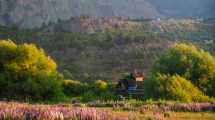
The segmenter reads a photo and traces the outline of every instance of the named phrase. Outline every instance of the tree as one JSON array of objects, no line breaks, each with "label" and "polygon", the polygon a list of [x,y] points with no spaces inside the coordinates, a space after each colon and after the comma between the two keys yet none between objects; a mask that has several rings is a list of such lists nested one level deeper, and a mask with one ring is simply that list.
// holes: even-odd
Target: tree
[{"label": "tree", "polygon": [[196,87],[188,80],[178,75],[173,75],[173,76],[162,74],[158,74],[152,77],[154,78],[149,81],[148,79],[145,83],[145,96],[149,97],[147,98],[162,99],[175,100],[180,101],[191,102],[193,101],[198,102],[205,101],[209,101],[209,97],[206,96]]},{"label": "tree", "polygon": [[169,75],[176,75],[176,74],[188,80],[189,80],[201,90],[205,93],[210,96],[215,96],[215,91],[214,93],[215,85],[215,58],[209,53],[191,44],[180,43],[176,43],[171,47],[160,55],[155,62],[152,69],[152,74],[157,74],[157,73]]},{"label": "tree", "polygon": [[56,64],[50,57],[46,55],[42,49],[38,49],[35,45],[31,44],[27,44],[17,45],[11,41],[9,40],[0,40],[0,97],[3,98],[16,99],[21,100],[25,99],[36,100],[44,100],[55,99],[61,96],[62,95],[61,84],[62,75],[59,74],[56,69]]}]

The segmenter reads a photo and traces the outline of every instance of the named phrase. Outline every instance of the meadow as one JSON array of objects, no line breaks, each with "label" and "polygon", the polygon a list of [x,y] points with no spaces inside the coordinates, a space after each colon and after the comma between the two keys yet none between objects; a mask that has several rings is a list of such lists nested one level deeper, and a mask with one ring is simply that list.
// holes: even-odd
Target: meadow
[{"label": "meadow", "polygon": [[160,104],[147,104],[131,109],[121,107],[115,108],[116,104],[111,107],[90,107],[86,105],[85,107],[81,107],[76,105],[68,104],[56,104],[52,105],[38,104],[32,104],[13,102],[0,102],[0,119],[3,120],[191,120],[199,119],[204,120],[215,120],[215,114],[213,113],[215,109],[215,105],[208,103],[188,103]]},{"label": "meadow", "polygon": [[[66,79],[62,73],[57,70],[57,63],[40,48],[33,44],[17,44],[10,40],[0,40],[0,100],[0,120],[176,120],[187,120],[194,119],[213,120],[215,117],[215,59],[213,55],[197,46],[191,43],[175,43],[167,49],[159,54],[153,62],[151,69],[146,78],[142,80],[143,84],[137,84],[143,90],[141,94],[132,95],[128,92],[138,90],[136,81],[136,77],[132,76],[134,74],[126,74],[122,77],[122,81],[104,80],[83,81],[79,80]],[[133,81],[136,87],[130,86]],[[127,94],[117,92],[120,90]]]}]

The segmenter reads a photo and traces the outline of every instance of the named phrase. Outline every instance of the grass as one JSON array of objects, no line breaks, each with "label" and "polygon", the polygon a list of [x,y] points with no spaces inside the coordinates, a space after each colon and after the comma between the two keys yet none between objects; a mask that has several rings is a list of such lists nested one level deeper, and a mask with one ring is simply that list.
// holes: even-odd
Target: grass
[{"label": "grass", "polygon": [[[178,112],[174,113],[174,112],[170,114],[174,117],[172,118],[175,118],[177,120],[215,120],[215,114],[214,113],[206,112],[194,113],[196,112]],[[166,119],[169,120],[171,119]]]},{"label": "grass", "polygon": [[131,117],[131,119],[140,120],[215,120],[215,114],[210,112],[172,112],[164,113],[160,113],[160,117],[155,115],[156,113],[149,111],[143,114],[144,113],[140,113],[136,111],[131,112],[130,110],[130,112],[126,111],[116,111],[114,112],[120,115],[127,114],[129,114]]}]

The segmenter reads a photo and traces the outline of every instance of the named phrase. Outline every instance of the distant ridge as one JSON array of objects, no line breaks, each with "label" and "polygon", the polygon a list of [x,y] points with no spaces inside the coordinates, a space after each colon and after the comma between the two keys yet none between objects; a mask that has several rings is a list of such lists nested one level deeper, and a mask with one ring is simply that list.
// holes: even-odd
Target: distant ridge
[{"label": "distant ridge", "polygon": [[202,17],[204,18],[215,17],[215,0],[0,0],[0,24],[8,26],[17,25],[23,27],[36,27],[40,26],[44,23],[55,22],[59,20],[59,19],[66,20],[72,17],[79,16],[102,17],[111,17],[116,16],[130,18],[146,18],[173,17]]}]

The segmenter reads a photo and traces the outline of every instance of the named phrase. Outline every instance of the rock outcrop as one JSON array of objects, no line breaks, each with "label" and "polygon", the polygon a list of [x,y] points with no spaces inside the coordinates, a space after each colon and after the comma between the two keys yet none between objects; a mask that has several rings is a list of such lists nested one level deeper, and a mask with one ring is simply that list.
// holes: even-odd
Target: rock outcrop
[{"label": "rock outcrop", "polygon": [[[55,22],[60,19],[64,20],[68,19],[72,17],[79,16],[101,17],[116,16],[134,18],[154,18],[161,17],[184,16],[211,16],[215,15],[214,11],[215,7],[214,0],[165,0],[166,1],[160,0],[0,0],[0,23],[7,26],[12,25],[17,25],[23,27],[36,27],[40,26],[44,23]],[[181,1],[177,3],[176,1]]]}]

